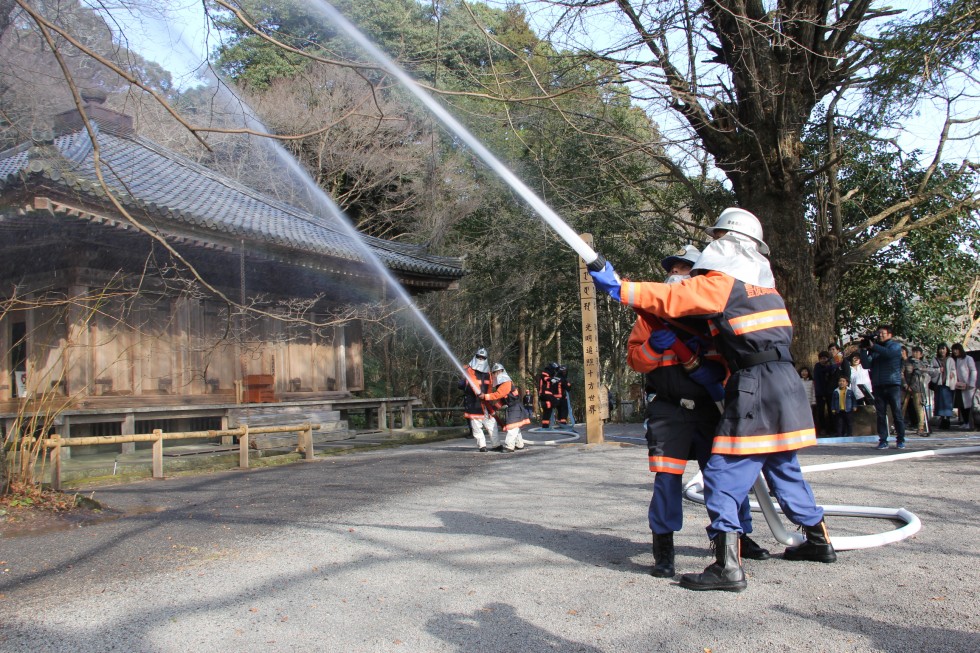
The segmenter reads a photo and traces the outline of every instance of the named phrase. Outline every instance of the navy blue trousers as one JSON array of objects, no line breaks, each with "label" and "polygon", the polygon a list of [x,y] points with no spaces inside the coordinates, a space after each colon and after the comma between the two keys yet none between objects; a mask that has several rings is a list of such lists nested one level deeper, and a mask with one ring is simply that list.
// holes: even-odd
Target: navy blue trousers
[{"label": "navy blue trousers", "polygon": [[795,451],[739,456],[720,454],[712,454],[704,471],[706,506],[711,523],[707,530],[711,540],[719,533],[742,531],[740,520],[740,509],[760,472],[764,472],[768,483],[787,518],[796,525],[813,526],[823,520],[823,509],[816,505],[812,490],[803,478]]},{"label": "navy blue trousers", "polygon": [[[680,531],[683,523],[683,490],[682,475],[663,472],[658,472],[655,477],[653,494],[650,503],[648,513],[648,520],[651,531],[655,534],[660,535]],[[738,512],[739,530],[747,535],[753,531],[751,511],[748,494],[740,505]]]},{"label": "navy blue trousers", "polygon": [[879,441],[885,443],[888,439],[889,433],[886,415],[886,411],[890,406],[895,422],[896,438],[898,443],[903,443],[905,439],[905,427],[903,413],[901,405],[901,390],[899,385],[886,385],[873,387],[877,420],[877,426]]}]

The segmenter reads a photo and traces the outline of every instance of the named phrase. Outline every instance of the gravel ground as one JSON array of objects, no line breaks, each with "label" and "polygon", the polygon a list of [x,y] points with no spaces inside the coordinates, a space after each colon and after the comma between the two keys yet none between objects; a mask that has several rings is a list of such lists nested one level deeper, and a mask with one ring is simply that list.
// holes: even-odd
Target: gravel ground
[{"label": "gravel ground", "polygon": [[[89,526],[0,540],[0,649],[4,651],[420,651],[608,651],[980,651],[978,512],[980,469],[976,454],[935,457],[811,474],[809,478],[821,503],[908,508],[923,521],[917,536],[880,548],[841,553],[837,564],[746,561],[750,587],[744,593],[692,592],[647,574],[652,561],[645,515],[653,478],[646,470],[646,448],[625,443],[539,447],[511,455],[476,453],[469,439],[327,458],[289,466],[99,488],[93,496],[121,513]],[[685,502],[686,528],[677,536],[679,572],[698,571],[708,564],[704,507]],[[865,443],[810,448],[800,456],[804,465],[887,455]],[[894,527],[883,520],[831,518],[831,534],[880,532]],[[977,434],[958,440],[909,438],[913,449],[980,445]],[[775,552],[781,549],[759,516],[755,539]],[[631,434],[637,427],[608,428],[607,436]]]}]

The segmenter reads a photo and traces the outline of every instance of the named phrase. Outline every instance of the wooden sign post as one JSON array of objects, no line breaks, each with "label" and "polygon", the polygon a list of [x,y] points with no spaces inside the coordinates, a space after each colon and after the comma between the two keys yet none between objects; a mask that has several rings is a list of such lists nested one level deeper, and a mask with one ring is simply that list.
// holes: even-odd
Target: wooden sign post
[{"label": "wooden sign post", "polygon": [[[596,297],[595,287],[585,262],[579,259],[580,298],[582,314],[582,333],[585,388],[585,407],[587,443],[592,444],[599,444],[604,442],[601,404],[605,403],[604,387],[600,385],[600,375]],[[591,247],[593,243],[592,234],[581,234],[584,241]]]}]

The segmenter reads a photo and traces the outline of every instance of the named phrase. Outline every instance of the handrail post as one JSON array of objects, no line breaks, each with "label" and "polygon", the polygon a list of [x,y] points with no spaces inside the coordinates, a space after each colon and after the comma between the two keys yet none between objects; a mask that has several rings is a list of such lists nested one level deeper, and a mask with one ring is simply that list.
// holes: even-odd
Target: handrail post
[{"label": "handrail post", "polygon": [[240,449],[239,454],[239,467],[246,470],[249,466],[249,428],[247,424],[241,426],[242,432],[239,438]]},{"label": "handrail post", "polygon": [[163,479],[163,433],[162,429],[153,429],[153,435],[157,437],[153,440],[152,455],[152,473],[154,479]]},{"label": "handrail post", "polygon": [[61,491],[61,481],[62,467],[61,454],[60,435],[54,433],[51,438],[56,442],[51,449],[50,458],[52,465],[51,477],[52,479],[52,489],[55,491]]},{"label": "handrail post", "polygon": [[301,431],[300,436],[305,452],[305,460],[309,461],[314,460],[313,439],[313,431],[311,422],[304,425],[305,428]]}]

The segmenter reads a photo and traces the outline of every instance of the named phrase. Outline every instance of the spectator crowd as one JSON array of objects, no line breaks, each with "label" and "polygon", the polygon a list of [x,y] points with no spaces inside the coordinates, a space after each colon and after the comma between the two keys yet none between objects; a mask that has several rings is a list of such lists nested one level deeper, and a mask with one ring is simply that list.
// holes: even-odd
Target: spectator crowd
[{"label": "spectator crowd", "polygon": [[[923,347],[903,344],[894,339],[890,325],[881,325],[878,330],[843,348],[832,342],[825,351],[820,351],[812,368],[801,367],[799,371],[809,398],[818,435],[851,436],[854,415],[864,406],[873,406],[878,424],[879,448],[886,448],[889,435],[894,432],[897,448],[904,448],[906,427],[922,437],[928,437],[932,430],[976,429],[980,420],[980,395],[976,362],[959,343],[948,346],[944,343],[936,346],[934,355],[927,355]],[[892,421],[886,423],[886,412]]]}]

